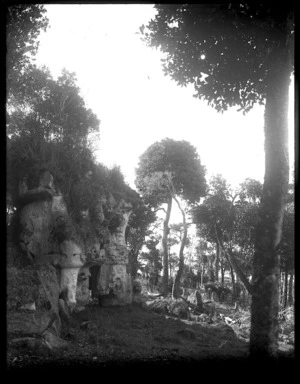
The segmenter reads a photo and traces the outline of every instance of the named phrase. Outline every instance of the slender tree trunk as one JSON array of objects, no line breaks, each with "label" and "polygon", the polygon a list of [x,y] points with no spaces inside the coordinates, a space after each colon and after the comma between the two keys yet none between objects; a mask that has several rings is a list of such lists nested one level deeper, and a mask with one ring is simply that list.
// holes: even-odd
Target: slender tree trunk
[{"label": "slender tree trunk", "polygon": [[284,288],[284,280],[282,271],[280,271],[280,298],[279,300],[280,304],[283,304]]},{"label": "slender tree trunk", "polygon": [[224,285],[225,270],[223,266],[223,262],[221,260],[221,284]]},{"label": "slender tree trunk", "polygon": [[168,249],[168,257],[169,271],[169,279],[172,275],[172,268],[170,258],[170,246]]},{"label": "slender tree trunk", "polygon": [[172,197],[170,197],[168,201],[167,207],[167,211],[165,219],[163,225],[163,237],[162,241],[163,251],[163,283],[162,285],[163,295],[166,296],[168,295],[168,284],[169,280],[168,271],[169,266],[168,259],[168,246],[167,242],[169,231],[169,223],[172,205]]},{"label": "slender tree trunk", "polygon": [[281,238],[284,200],[287,193],[289,173],[288,144],[288,99],[291,69],[288,57],[288,52],[282,46],[287,42],[279,42],[283,45],[277,48],[269,66],[269,77],[266,90],[265,119],[265,176],[258,223],[256,229],[256,238],[253,265],[253,281],[254,292],[252,296],[251,315],[250,350],[251,355],[257,357],[265,357],[276,356],[278,349],[278,334],[279,288],[280,268],[278,248]]},{"label": "slender tree trunk", "polygon": [[216,280],[218,283],[219,279],[219,271],[220,259],[220,255],[221,249],[218,242],[216,242],[216,248],[217,248],[215,264],[215,270]]},{"label": "slender tree trunk", "polygon": [[230,264],[230,269],[232,284],[232,288],[233,294],[232,299],[233,303],[236,299],[236,293],[235,278],[233,269],[231,265]]},{"label": "slender tree trunk", "polygon": [[284,310],[287,306],[288,290],[288,272],[286,268],[284,275],[284,291],[283,306]]},{"label": "slender tree trunk", "polygon": [[204,265],[202,266],[201,277],[201,286],[205,285],[204,284],[204,271],[205,273]]},{"label": "slender tree trunk", "polygon": [[294,302],[293,297],[294,299],[293,291],[294,293],[293,286],[294,286],[293,283],[293,274],[291,271],[289,282],[288,299],[288,305],[293,305],[293,300]]},{"label": "slender tree trunk", "polygon": [[156,286],[156,288],[158,284],[159,268],[159,255],[155,255],[154,258],[153,268],[154,272],[154,286]]},{"label": "slender tree trunk", "polygon": [[186,244],[188,227],[187,228],[186,217],[184,210],[181,208],[180,204],[176,198],[174,198],[182,214],[183,222],[183,236],[181,242],[179,254],[179,265],[177,273],[174,281],[173,290],[172,294],[173,298],[178,298],[180,295],[180,291],[179,293],[180,287],[180,281],[183,273],[184,263],[184,249]]},{"label": "slender tree trunk", "polygon": [[214,267],[212,262],[211,261],[209,269],[210,279],[211,282],[215,282]]}]

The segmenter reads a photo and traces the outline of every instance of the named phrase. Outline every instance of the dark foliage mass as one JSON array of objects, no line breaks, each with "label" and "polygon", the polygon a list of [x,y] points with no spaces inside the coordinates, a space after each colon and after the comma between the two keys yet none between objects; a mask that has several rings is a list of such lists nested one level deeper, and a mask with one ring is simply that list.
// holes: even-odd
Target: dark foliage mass
[{"label": "dark foliage mass", "polygon": [[36,55],[38,47],[38,43],[37,38],[41,31],[45,31],[48,26],[48,19],[45,15],[46,11],[43,5],[29,4],[15,4],[7,7],[6,10],[6,38],[7,50],[6,55],[7,77],[7,88],[8,93],[14,85],[14,82],[24,68],[30,61],[30,59]]},{"label": "dark foliage mass", "polygon": [[149,197],[151,203],[155,205],[166,202],[170,195],[176,195],[185,200],[191,202],[197,201],[206,193],[205,168],[202,164],[195,148],[188,141],[178,141],[167,138],[150,146],[142,155],[136,173],[136,187],[147,197]]},{"label": "dark foliage mass", "polygon": [[263,104],[269,80],[270,67],[277,61],[278,50],[287,44],[287,35],[292,33],[291,29],[293,5],[289,2],[284,4],[240,4],[236,3],[210,4],[160,4],[156,6],[157,12],[155,19],[149,22],[145,34],[145,40],[150,46],[160,47],[165,54],[163,65],[164,71],[168,74],[181,86],[193,83],[195,90],[195,96],[205,100],[219,111],[227,110],[229,106],[237,105],[245,112],[249,111],[256,102]]}]

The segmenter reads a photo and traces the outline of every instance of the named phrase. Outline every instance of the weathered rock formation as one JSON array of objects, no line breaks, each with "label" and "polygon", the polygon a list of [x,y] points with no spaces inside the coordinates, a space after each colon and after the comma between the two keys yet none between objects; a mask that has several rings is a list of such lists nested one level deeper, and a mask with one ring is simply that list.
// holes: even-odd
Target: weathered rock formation
[{"label": "weathered rock formation", "polygon": [[117,203],[112,195],[104,196],[99,196],[97,210],[97,229],[91,220],[89,210],[83,211],[81,224],[76,223],[68,210],[63,196],[55,186],[53,178],[49,171],[45,170],[41,174],[37,188],[29,188],[27,178],[23,179],[19,186],[19,196],[22,207],[20,211],[20,221],[21,227],[20,240],[21,246],[35,265],[43,266],[51,268],[55,267],[60,294],[64,293],[64,298],[69,308],[88,303],[91,294],[100,297],[103,305],[115,305],[132,303],[132,282],[126,270],[128,262],[128,252],[125,241],[125,232],[132,209],[132,204],[128,204],[122,199]]}]

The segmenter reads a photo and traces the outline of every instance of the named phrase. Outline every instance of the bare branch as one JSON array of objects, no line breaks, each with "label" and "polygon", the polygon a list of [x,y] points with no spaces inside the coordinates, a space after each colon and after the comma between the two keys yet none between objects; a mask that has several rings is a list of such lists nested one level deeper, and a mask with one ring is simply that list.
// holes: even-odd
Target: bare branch
[{"label": "bare branch", "polygon": [[166,212],[165,208],[161,207],[162,208],[158,208],[153,211],[155,213],[161,210],[167,214],[167,210]]}]

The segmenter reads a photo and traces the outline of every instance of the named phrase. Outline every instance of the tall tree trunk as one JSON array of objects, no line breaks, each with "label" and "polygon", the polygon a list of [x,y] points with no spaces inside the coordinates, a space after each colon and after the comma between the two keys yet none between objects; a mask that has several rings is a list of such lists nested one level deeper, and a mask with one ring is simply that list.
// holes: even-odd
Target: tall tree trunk
[{"label": "tall tree trunk", "polygon": [[288,271],[286,267],[284,275],[284,293],[283,304],[283,308],[286,308],[287,306],[288,289]]},{"label": "tall tree trunk", "polygon": [[221,284],[224,285],[224,279],[225,271],[223,263],[224,264],[222,257],[221,260]]},{"label": "tall tree trunk", "polygon": [[236,293],[235,278],[233,269],[231,265],[230,264],[230,269],[232,284],[232,289],[233,293],[232,300],[235,301],[236,299]]},{"label": "tall tree trunk", "polygon": [[216,280],[218,283],[219,279],[219,272],[220,258],[220,254],[221,250],[218,242],[216,242],[216,248],[217,248],[215,264],[215,270]]},{"label": "tall tree trunk", "polygon": [[214,282],[215,282],[214,267],[213,262],[210,262],[209,265],[209,281]]},{"label": "tall tree trunk", "polygon": [[284,288],[284,280],[283,275],[284,275],[280,269],[280,296],[279,300],[280,304],[283,304]]},{"label": "tall tree trunk", "polygon": [[168,246],[167,242],[169,231],[169,223],[172,205],[172,197],[170,197],[167,204],[167,210],[163,225],[163,237],[162,241],[163,251],[163,278],[162,287],[163,295],[167,297],[168,291],[168,284],[169,280],[168,271],[169,266],[168,259]]},{"label": "tall tree trunk", "polygon": [[183,222],[183,234],[180,247],[179,256],[179,265],[177,273],[174,281],[173,290],[172,294],[173,298],[178,298],[180,295],[180,291],[179,293],[180,287],[180,281],[183,273],[184,263],[184,254],[183,252],[186,244],[188,227],[187,228],[186,217],[184,210],[181,207],[179,201],[175,198],[174,198],[182,214]]},{"label": "tall tree trunk", "polygon": [[291,272],[289,282],[288,299],[288,305],[293,305],[294,292],[293,287],[294,286],[293,283],[293,272]]},{"label": "tall tree trunk", "polygon": [[155,253],[154,257],[153,266],[154,275],[153,282],[154,280],[154,285],[156,288],[158,284],[159,268],[159,255],[156,255]]},{"label": "tall tree trunk", "polygon": [[284,201],[287,192],[289,175],[288,140],[288,99],[291,69],[288,57],[288,52],[282,47],[286,42],[280,41],[282,45],[277,47],[269,67],[269,77],[266,89],[265,118],[265,174],[262,199],[260,207],[258,223],[256,229],[256,238],[253,265],[253,281],[254,292],[252,296],[251,315],[250,350],[251,355],[258,357],[265,357],[276,356],[278,349],[278,334],[279,288],[280,268],[278,248],[281,238]]},{"label": "tall tree trunk", "polygon": [[203,264],[201,274],[201,286],[205,285],[204,284],[204,275],[205,269]]}]

